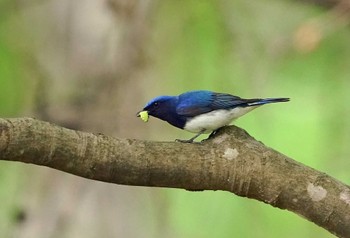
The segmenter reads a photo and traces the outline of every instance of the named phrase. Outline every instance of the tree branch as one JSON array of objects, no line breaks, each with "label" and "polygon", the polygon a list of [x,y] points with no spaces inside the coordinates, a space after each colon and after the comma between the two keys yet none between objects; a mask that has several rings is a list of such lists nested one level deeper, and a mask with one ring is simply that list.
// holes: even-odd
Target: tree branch
[{"label": "tree branch", "polygon": [[244,197],[252,198],[282,209],[286,209],[302,216],[340,237],[350,237],[350,187],[323,173],[301,164],[268,147],[257,141],[240,128],[232,126],[221,129],[214,137],[200,144],[186,144],[174,142],[156,142],[114,138],[103,135],[70,130],[45,122],[29,118],[16,118],[14,119],[0,119],[0,159],[30,163],[49,167],[90,179],[113,183],[129,185],[180,188],[191,190],[222,190],[231,192]]}]

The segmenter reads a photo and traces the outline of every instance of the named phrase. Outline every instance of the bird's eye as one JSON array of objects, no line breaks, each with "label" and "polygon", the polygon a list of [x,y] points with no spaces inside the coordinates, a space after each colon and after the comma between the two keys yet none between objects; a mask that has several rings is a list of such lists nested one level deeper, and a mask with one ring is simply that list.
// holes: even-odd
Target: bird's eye
[{"label": "bird's eye", "polygon": [[159,103],[157,102],[155,102],[154,105],[156,107],[158,107]]}]

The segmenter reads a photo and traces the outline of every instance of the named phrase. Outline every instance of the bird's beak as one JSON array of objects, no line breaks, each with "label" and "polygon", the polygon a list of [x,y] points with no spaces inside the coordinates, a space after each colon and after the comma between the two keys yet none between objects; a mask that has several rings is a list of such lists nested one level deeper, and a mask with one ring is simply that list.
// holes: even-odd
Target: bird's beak
[{"label": "bird's beak", "polygon": [[147,122],[149,118],[149,116],[148,111],[141,111],[137,113],[137,117],[139,117],[145,122]]}]

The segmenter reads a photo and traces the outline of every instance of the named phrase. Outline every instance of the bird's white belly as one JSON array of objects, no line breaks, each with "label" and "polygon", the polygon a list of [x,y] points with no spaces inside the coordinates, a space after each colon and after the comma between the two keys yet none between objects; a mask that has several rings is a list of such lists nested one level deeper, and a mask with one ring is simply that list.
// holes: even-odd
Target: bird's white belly
[{"label": "bird's white belly", "polygon": [[217,129],[224,126],[229,124],[234,120],[254,109],[258,107],[259,106],[254,106],[250,107],[239,107],[229,110],[217,110],[197,116],[189,120],[185,125],[184,129],[191,132],[197,133],[205,129],[205,133],[208,133]]}]

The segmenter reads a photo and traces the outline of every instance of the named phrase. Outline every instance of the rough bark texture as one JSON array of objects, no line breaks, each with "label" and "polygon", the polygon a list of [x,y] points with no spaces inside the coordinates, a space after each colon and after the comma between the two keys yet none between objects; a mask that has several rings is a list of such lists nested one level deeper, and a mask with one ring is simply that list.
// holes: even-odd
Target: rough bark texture
[{"label": "rough bark texture", "polygon": [[240,196],[252,198],[282,209],[286,209],[302,216],[340,237],[350,237],[350,187],[323,173],[301,164],[268,147],[257,141],[240,128],[232,126],[221,129],[214,137],[202,143],[192,144],[186,144],[174,142],[156,142],[113,138],[100,134],[94,134],[66,129],[49,123],[29,118],[18,118],[16,119],[0,119],[0,159],[30,163],[49,167],[87,178],[113,183],[129,185],[180,188],[191,190],[222,190],[231,192]]}]

